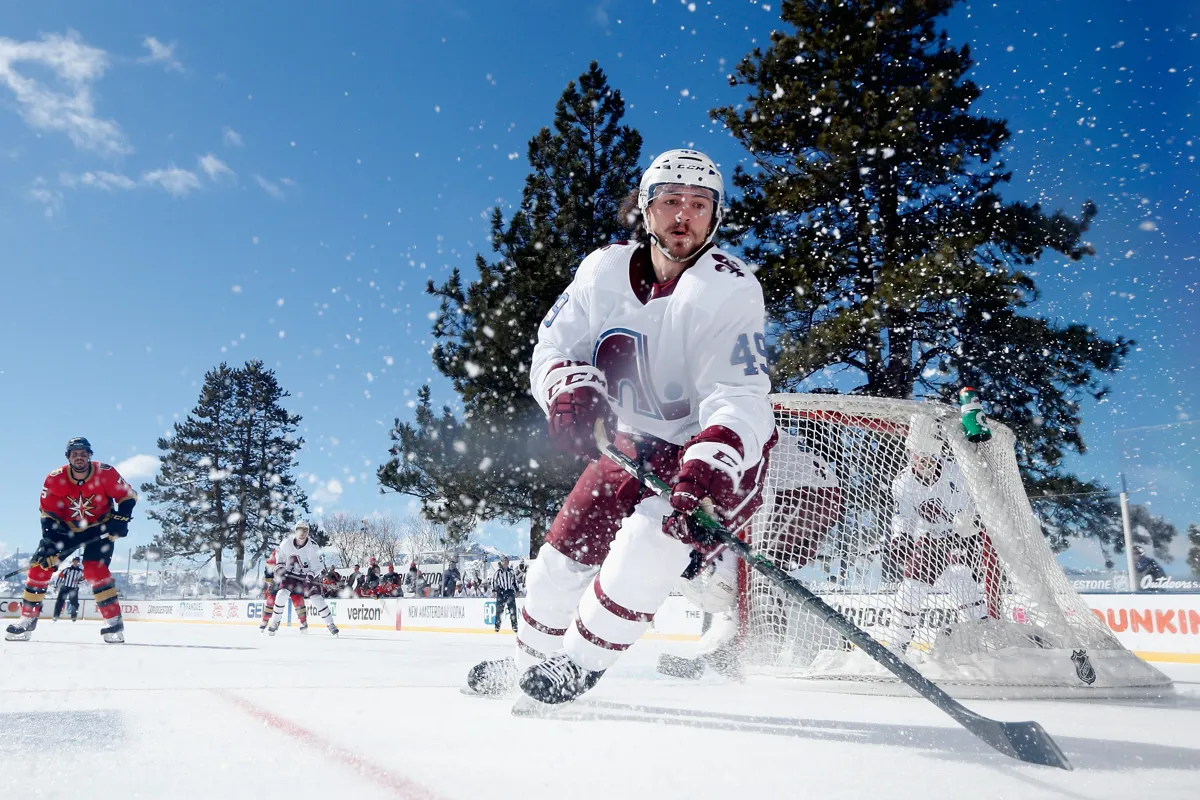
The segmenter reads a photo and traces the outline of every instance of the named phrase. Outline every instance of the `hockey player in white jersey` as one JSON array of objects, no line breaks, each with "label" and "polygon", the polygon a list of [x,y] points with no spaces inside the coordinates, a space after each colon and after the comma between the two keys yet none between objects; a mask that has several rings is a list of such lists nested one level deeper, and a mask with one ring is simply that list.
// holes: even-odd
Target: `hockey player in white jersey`
[{"label": "hockey player in white jersey", "polygon": [[[707,497],[729,527],[739,526],[761,502],[759,485],[774,438],[774,421],[769,403],[762,289],[752,271],[735,257],[712,246],[725,201],[724,181],[710,158],[693,150],[672,150],[657,157],[641,179],[634,208],[635,242],[612,244],[588,255],[539,328],[531,369],[531,391],[547,414],[551,440],[592,459],[567,499],[529,571],[516,656],[521,688],[531,697],[547,703],[567,702],[590,687],[645,630],[697,548],[707,549],[690,523],[690,513]],[[615,416],[615,445],[672,484],[670,498],[654,497],[609,460],[599,459],[593,436],[594,422]],[[472,688],[505,687],[509,680],[488,681],[486,661],[468,676]]]},{"label": "hockey player in white jersey", "polygon": [[302,520],[296,523],[293,535],[284,538],[277,549],[275,575],[277,589],[274,610],[267,630],[268,634],[274,636],[279,627],[292,594],[301,594],[310,600],[333,636],[338,635],[339,631],[333,621],[331,611],[320,590],[320,574],[325,565],[324,558],[318,545],[309,538],[310,525]]},{"label": "hockey player in white jersey", "polygon": [[945,456],[944,436],[936,419],[920,414],[912,416],[905,442],[910,464],[893,479],[891,491],[895,509],[892,519],[891,555],[903,565],[903,577],[896,599],[896,610],[891,627],[889,646],[900,652],[908,647],[919,624],[923,605],[935,587],[947,593],[965,620],[983,621],[998,614],[999,569],[995,554],[967,490],[966,480],[957,464]]}]

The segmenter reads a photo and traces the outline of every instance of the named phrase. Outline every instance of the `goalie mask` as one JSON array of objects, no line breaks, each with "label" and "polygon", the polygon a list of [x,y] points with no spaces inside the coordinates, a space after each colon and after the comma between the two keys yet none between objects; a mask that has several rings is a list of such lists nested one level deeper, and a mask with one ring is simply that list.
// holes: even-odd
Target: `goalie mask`
[{"label": "goalie mask", "polygon": [[737,576],[736,557],[722,548],[703,565],[695,577],[682,583],[680,591],[687,600],[706,613],[718,613],[733,607],[737,597]]}]

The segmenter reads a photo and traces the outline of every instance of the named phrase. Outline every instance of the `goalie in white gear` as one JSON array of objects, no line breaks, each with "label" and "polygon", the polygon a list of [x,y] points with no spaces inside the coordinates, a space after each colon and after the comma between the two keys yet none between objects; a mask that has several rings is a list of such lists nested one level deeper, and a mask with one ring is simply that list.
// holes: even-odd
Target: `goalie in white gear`
[{"label": "goalie in white gear", "polygon": [[891,490],[894,508],[889,556],[904,568],[888,643],[895,650],[904,651],[913,639],[925,602],[935,588],[945,592],[964,619],[982,621],[999,615],[999,568],[997,558],[967,491],[967,483],[958,465],[946,456],[944,435],[936,418],[918,413],[911,418],[905,442],[910,464],[893,479]]},{"label": "goalie in white gear", "polygon": [[267,631],[274,636],[280,625],[289,600],[293,594],[301,594],[310,601],[327,626],[330,633],[336,636],[340,632],[333,621],[331,611],[321,592],[320,574],[325,565],[324,558],[318,545],[309,538],[310,526],[303,519],[294,526],[293,535],[284,538],[277,550],[275,572],[275,579],[277,588],[275,605]]},{"label": "goalie in white gear", "polygon": [[[491,669],[488,661],[472,670],[467,683],[478,691],[504,691],[518,672],[527,695],[546,702],[564,702],[587,690],[645,630],[696,549],[709,549],[689,526],[689,513],[707,496],[728,526],[736,529],[761,502],[759,485],[774,438],[764,335],[765,311],[761,287],[751,270],[736,257],[711,246],[723,213],[724,183],[710,158],[692,150],[671,150],[657,157],[641,178],[634,205],[628,200],[620,213],[634,222],[634,242],[611,244],[586,256],[565,292],[550,309],[539,329],[531,367],[531,391],[547,414],[551,441],[591,459],[557,516],[529,573],[515,664]],[[654,496],[610,460],[600,458],[592,435],[597,419],[615,423],[614,445],[673,486],[670,499]]]},{"label": "goalie in white gear", "polygon": [[[753,548],[787,571],[800,570],[814,558],[825,536],[841,520],[844,510],[842,494],[834,466],[825,457],[830,444],[824,437],[830,432],[816,420],[802,419],[778,430],[778,442],[771,455],[774,476],[764,490],[764,509],[751,525],[749,540]],[[678,677],[700,677],[706,664],[725,676],[740,677],[738,562],[735,556],[722,549],[706,560],[694,577],[679,584],[682,595],[702,610],[714,615],[694,659],[683,659],[668,655],[660,656],[659,671]],[[785,599],[768,589],[760,589],[747,611],[766,618],[756,621],[782,630],[788,626]]]}]

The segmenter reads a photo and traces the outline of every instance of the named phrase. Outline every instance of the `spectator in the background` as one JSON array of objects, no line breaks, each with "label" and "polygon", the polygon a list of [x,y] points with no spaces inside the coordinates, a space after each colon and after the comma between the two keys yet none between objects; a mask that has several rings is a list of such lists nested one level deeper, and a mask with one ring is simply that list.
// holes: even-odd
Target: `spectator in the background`
[{"label": "spectator in the background", "polygon": [[405,591],[406,595],[414,597],[422,597],[425,595],[426,583],[424,577],[418,568],[416,562],[412,562],[405,578]]},{"label": "spectator in the background", "polygon": [[[380,569],[375,563],[371,563],[359,591],[360,596],[375,596],[378,592],[381,582]],[[376,561],[372,557],[371,562]]]},{"label": "spectator in the background", "polygon": [[341,577],[334,567],[330,566],[322,577],[322,594],[327,597],[336,597],[340,591],[341,585]]},{"label": "spectator in the background", "polygon": [[346,578],[346,588],[350,589],[353,592],[357,592],[358,587],[365,578],[365,577],[360,571],[360,565],[354,564],[352,573]]},{"label": "spectator in the background", "polygon": [[461,576],[456,564],[451,563],[443,574],[442,596],[447,597],[455,597],[456,589],[461,580]]},{"label": "spectator in the background", "polygon": [[394,597],[401,596],[403,592],[401,581],[401,576],[395,572],[394,564],[389,563],[387,566],[387,572],[381,576],[380,582],[382,593],[387,596]]},{"label": "spectator in the background", "polygon": [[1145,586],[1146,580],[1155,581],[1165,578],[1166,574],[1159,563],[1152,557],[1146,554],[1144,546],[1140,545],[1133,545],[1133,552],[1135,556],[1135,563],[1134,567],[1138,578],[1138,588],[1154,589],[1154,586]]}]

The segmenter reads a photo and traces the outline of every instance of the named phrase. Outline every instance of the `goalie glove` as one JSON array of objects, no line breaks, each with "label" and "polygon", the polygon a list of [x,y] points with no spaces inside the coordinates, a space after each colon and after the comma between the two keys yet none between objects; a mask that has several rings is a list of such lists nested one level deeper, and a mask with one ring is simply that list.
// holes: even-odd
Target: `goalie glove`
[{"label": "goalie glove", "polygon": [[548,428],[550,439],[557,448],[587,458],[596,458],[599,454],[594,438],[594,427],[597,419],[606,419],[606,428],[612,430],[614,419],[606,397],[607,391],[603,373],[597,368],[584,362],[564,361],[553,365],[545,377],[548,415]]}]

